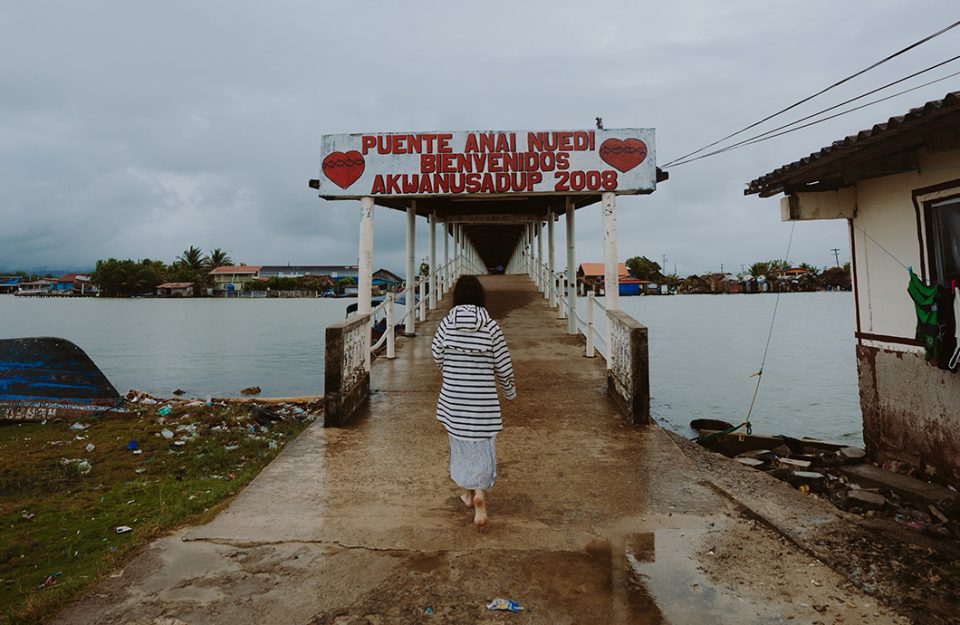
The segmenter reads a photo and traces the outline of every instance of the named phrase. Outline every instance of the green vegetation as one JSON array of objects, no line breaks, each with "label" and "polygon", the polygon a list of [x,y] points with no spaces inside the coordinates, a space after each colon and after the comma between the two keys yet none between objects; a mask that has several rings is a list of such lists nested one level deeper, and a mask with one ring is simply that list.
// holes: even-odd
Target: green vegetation
[{"label": "green vegetation", "polygon": [[[55,422],[0,426],[0,523],[4,529],[0,541],[0,619],[5,623],[38,623],[88,589],[131,556],[142,545],[181,526],[202,521],[211,516],[269,463],[311,420],[310,413],[290,406],[280,409],[287,415],[264,431],[252,421],[250,405],[188,407],[186,402],[175,402],[171,413],[161,419],[157,409],[165,404],[144,406],[132,417],[108,416],[85,422],[91,426],[83,431],[72,430],[69,423]],[[135,454],[126,446],[135,439],[143,453]],[[133,531],[118,534],[115,528],[128,525]],[[167,440],[160,432],[165,429],[175,437]],[[79,460],[89,462],[89,471]]]},{"label": "green vegetation", "polygon": [[100,288],[102,295],[109,297],[128,297],[153,293],[154,288],[159,284],[166,282],[189,282],[194,284],[194,295],[199,295],[204,287],[212,286],[209,271],[217,267],[231,265],[232,259],[222,250],[216,247],[207,257],[197,246],[190,246],[172,264],[168,265],[158,260],[119,260],[112,258],[97,261],[95,270],[91,275],[91,281]]},{"label": "green vegetation", "polygon": [[645,257],[631,257],[624,263],[631,276],[638,279],[653,282],[660,282],[662,277],[661,270],[661,266],[657,263]]}]

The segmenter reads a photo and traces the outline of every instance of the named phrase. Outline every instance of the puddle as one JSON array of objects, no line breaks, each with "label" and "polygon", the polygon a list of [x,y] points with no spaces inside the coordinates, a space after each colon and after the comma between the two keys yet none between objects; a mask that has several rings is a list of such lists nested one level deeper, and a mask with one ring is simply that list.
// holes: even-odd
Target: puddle
[{"label": "puddle", "polygon": [[713,583],[699,569],[695,554],[710,533],[723,530],[716,528],[704,529],[672,529],[627,536],[624,544],[625,574],[622,586],[626,591],[625,604],[628,613],[626,621],[637,625],[688,624],[743,625],[749,623],[764,624],[797,623],[784,617],[784,605],[752,601],[733,590]]}]

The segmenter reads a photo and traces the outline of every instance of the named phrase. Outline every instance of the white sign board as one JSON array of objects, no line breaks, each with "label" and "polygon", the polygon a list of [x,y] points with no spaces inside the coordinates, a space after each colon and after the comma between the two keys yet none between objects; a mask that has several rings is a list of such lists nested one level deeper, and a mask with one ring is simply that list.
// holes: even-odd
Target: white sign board
[{"label": "white sign board", "polygon": [[651,193],[656,187],[654,129],[567,130],[565,131],[476,131],[323,135],[322,140],[322,163],[319,184],[320,196],[331,199],[374,197],[499,196],[519,194],[553,194],[568,195],[613,192],[620,194]]}]

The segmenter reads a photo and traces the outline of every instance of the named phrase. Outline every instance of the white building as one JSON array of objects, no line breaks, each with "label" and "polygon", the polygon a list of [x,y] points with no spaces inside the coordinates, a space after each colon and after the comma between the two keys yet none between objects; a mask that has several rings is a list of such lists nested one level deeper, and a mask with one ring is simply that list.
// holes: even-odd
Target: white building
[{"label": "white building", "polygon": [[955,348],[954,327],[948,319],[955,287],[960,286],[960,91],[839,141],[807,157],[777,169],[749,183],[746,193],[768,197],[784,193],[780,205],[783,220],[846,219],[849,225],[856,322],[856,346],[865,444],[874,461],[903,460],[954,481],[960,480],[960,373],[939,367],[937,359],[929,360],[918,335],[918,313],[907,289],[909,281],[908,266],[927,285],[941,284],[950,299],[942,302],[939,312],[943,337],[938,344],[947,361]]}]

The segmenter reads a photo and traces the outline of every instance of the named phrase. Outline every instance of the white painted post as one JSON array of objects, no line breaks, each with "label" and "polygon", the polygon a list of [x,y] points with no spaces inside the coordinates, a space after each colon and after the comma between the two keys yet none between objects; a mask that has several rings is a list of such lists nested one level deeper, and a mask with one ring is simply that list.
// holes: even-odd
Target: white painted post
[{"label": "white painted post", "polygon": [[395,336],[394,327],[395,323],[394,302],[394,292],[389,292],[386,297],[386,328],[385,330],[388,334],[386,341],[386,359],[395,359]]},{"label": "white painted post", "polygon": [[589,289],[587,296],[587,303],[586,322],[587,326],[586,333],[586,357],[591,358],[595,357],[594,332],[594,320],[595,290]]},{"label": "white painted post", "polygon": [[434,311],[437,307],[437,293],[438,282],[436,272],[437,272],[436,255],[436,210],[429,215],[430,243],[429,270],[429,309]]},{"label": "white painted post", "polygon": [[419,281],[419,319],[422,323],[425,319],[427,298],[426,295],[427,280],[422,276]]},{"label": "white painted post", "polygon": [[577,298],[575,232],[574,204],[570,198],[566,198],[565,205],[566,212],[567,246],[567,297],[568,335],[577,335],[575,311]]},{"label": "white painted post", "polygon": [[550,210],[547,217],[548,221],[548,273],[549,297],[549,305],[551,308],[556,305],[556,294],[555,289],[556,285],[555,274],[556,270],[555,265],[555,250],[554,227],[554,211]]},{"label": "white painted post", "polygon": [[565,319],[567,311],[563,286],[563,275],[557,275],[554,279],[558,296],[557,319]]},{"label": "white painted post", "polygon": [[443,226],[444,238],[444,268],[442,274],[442,278],[441,297],[450,289],[450,262],[449,247],[450,237],[447,228],[446,222],[445,221]]},{"label": "white painted post", "polygon": [[453,229],[453,259],[454,257],[453,279],[454,283],[459,278],[460,264],[460,259],[461,255],[460,250],[460,224],[454,224]]},{"label": "white painted post", "polygon": [[619,277],[617,251],[616,215],[615,211],[616,203],[616,195],[612,192],[603,192],[602,198],[604,258],[604,280],[605,306],[607,310],[619,310]]},{"label": "white painted post", "polygon": [[407,292],[405,302],[406,315],[405,322],[405,336],[415,336],[415,318],[414,307],[416,279],[415,262],[415,234],[416,200],[411,200],[407,210],[407,253],[406,274]]},{"label": "white painted post", "polygon": [[535,281],[535,272],[534,249],[534,237],[533,233],[534,227],[531,222],[527,227],[527,238],[528,260],[528,275],[530,279]]},{"label": "white painted post", "polygon": [[[372,273],[373,239],[373,219],[374,199],[369,196],[363,196],[360,201],[361,212],[360,219],[359,263],[358,272],[358,293],[357,312],[361,315],[371,313]],[[371,357],[370,353],[371,343],[370,329],[372,324],[372,318],[364,334],[364,364],[366,372],[371,370]]]},{"label": "white painted post", "polygon": [[[603,233],[605,273],[604,282],[605,302],[607,311],[619,310],[619,278],[617,252],[616,214],[616,195],[611,192],[604,192],[601,197],[603,216]],[[612,368],[612,355],[615,349],[611,341],[611,323],[608,316],[605,333],[608,353],[606,361],[607,369]]]},{"label": "white painted post", "polygon": [[537,268],[537,284],[539,289],[543,292],[546,298],[546,283],[544,279],[543,272],[544,263],[543,258],[543,227],[542,222],[538,221],[536,225],[537,237],[537,259],[538,263]]}]

